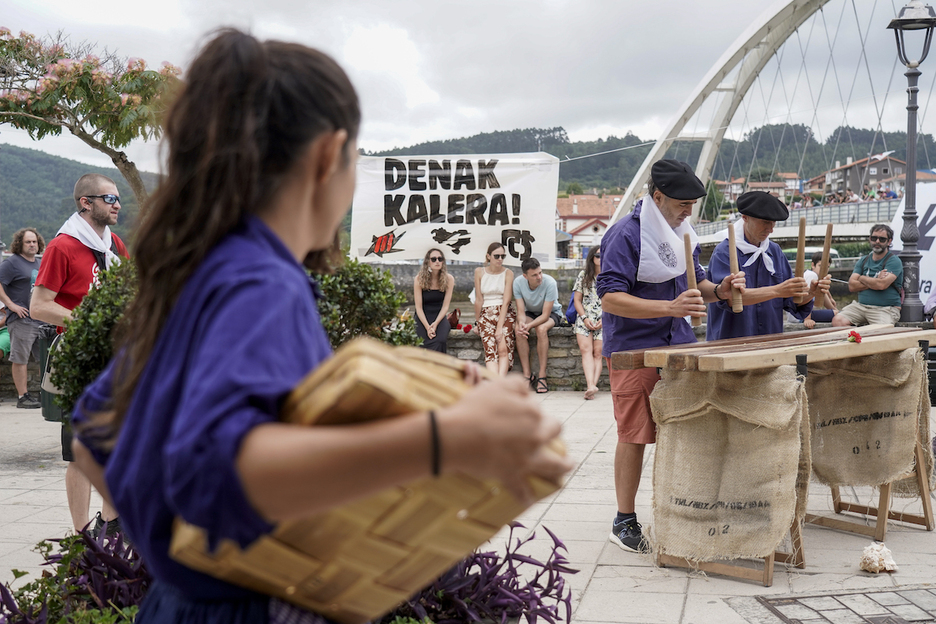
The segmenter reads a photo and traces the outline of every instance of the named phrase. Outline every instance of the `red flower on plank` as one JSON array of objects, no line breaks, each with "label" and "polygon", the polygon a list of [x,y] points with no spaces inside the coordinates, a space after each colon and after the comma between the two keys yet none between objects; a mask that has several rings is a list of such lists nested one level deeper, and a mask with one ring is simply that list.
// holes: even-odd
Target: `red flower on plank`
[{"label": "red flower on plank", "polygon": [[855,331],[850,331],[847,337],[847,341],[851,342],[860,343],[862,339],[859,333]]}]

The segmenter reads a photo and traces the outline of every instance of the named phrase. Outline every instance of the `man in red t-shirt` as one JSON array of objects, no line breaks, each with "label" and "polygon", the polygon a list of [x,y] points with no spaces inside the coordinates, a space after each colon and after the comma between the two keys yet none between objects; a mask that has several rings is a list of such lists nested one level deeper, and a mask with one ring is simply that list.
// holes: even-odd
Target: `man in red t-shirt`
[{"label": "man in red t-shirt", "polygon": [[[30,304],[30,317],[58,326],[60,333],[66,320],[70,320],[72,311],[92,288],[99,284],[98,272],[120,260],[118,256],[129,257],[125,245],[116,235],[111,233],[109,226],[116,224],[121,206],[117,187],[111,179],[99,174],[88,174],[81,177],[75,185],[74,194],[77,210],[62,227],[46,248],[35,284]],[[80,530],[89,524],[91,483],[76,467],[71,450],[72,433],[70,419],[65,417],[62,424],[62,458],[69,463],[66,470],[66,491],[69,508],[75,530]],[[95,527],[98,532],[106,522],[109,534],[117,528],[117,512],[105,501]]]}]

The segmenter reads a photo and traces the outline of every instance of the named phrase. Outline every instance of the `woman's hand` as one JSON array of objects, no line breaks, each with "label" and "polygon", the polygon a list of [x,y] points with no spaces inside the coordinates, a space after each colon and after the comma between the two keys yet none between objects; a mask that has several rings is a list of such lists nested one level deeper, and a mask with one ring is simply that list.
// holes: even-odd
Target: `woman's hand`
[{"label": "woman's hand", "polygon": [[465,360],[463,364],[463,368],[464,382],[469,385],[474,386],[478,384],[482,379],[482,368],[475,362]]},{"label": "woman's hand", "polygon": [[558,483],[562,476],[572,469],[574,463],[547,448],[548,443],[558,436],[562,428],[559,421],[542,413],[537,402],[530,393],[527,381],[514,374],[506,378],[496,379],[472,389],[456,404],[437,410],[443,471],[457,470],[479,478],[498,478],[523,504],[531,503],[535,499],[527,478],[534,476]]},{"label": "woman's hand", "polygon": [[436,331],[437,327],[436,324],[431,324],[426,328],[427,330],[427,334],[429,339],[432,339],[436,337]]}]

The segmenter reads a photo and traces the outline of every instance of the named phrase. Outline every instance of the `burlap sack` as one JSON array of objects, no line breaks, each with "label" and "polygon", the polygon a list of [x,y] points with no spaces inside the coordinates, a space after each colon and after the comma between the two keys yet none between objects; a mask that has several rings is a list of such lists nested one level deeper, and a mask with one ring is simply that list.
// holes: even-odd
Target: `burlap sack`
[{"label": "burlap sack", "polygon": [[[930,492],[936,490],[936,473],[934,473],[934,448],[935,444],[931,442],[931,433],[930,420],[931,404],[929,392],[929,382],[928,374],[924,376],[921,388],[918,429],[918,439],[921,443],[924,459],[923,475],[928,475],[929,488]],[[918,498],[920,494],[916,474],[894,481],[892,488],[892,495],[901,498]]]},{"label": "burlap sack", "polygon": [[795,516],[805,512],[809,467],[808,439],[801,426],[807,414],[805,385],[797,379],[793,365],[773,369],[730,373],[665,371],[650,398],[653,415],[658,427],[653,478],[653,544],[657,552],[698,561],[760,557],[771,554],[790,529]]},{"label": "burlap sack", "polygon": [[917,439],[925,365],[919,348],[911,348],[903,351],[811,364],[807,378],[813,471],[821,482],[831,485],[879,485],[890,482],[907,473],[913,467],[915,443]]}]

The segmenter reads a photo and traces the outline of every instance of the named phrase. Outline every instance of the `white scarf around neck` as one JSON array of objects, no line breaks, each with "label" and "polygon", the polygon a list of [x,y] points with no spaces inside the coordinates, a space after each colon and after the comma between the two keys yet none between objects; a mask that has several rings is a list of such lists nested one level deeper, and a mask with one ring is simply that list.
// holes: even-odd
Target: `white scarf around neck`
[{"label": "white scarf around neck", "polygon": [[770,274],[775,275],[775,267],[771,256],[767,254],[770,241],[768,236],[758,247],[746,241],[743,228],[744,220],[740,218],[734,223],[736,246],[738,250],[745,254],[753,254],[744,264],[742,268],[749,266],[756,262],[759,257],[762,257],[766,268]]},{"label": "white scarf around neck", "polygon": [[90,249],[103,253],[106,259],[106,267],[110,268],[114,263],[119,264],[120,258],[111,251],[112,237],[109,227],[105,226],[103,239],[99,236],[87,221],[81,217],[79,212],[74,212],[59,230],[57,234],[66,234],[76,239]]},{"label": "white scarf around neck", "polygon": [[646,283],[661,283],[686,273],[687,267],[684,249],[684,234],[689,233],[693,251],[698,243],[698,237],[686,218],[677,228],[671,228],[649,194],[642,198],[640,221],[641,248],[637,276],[637,280]]}]

